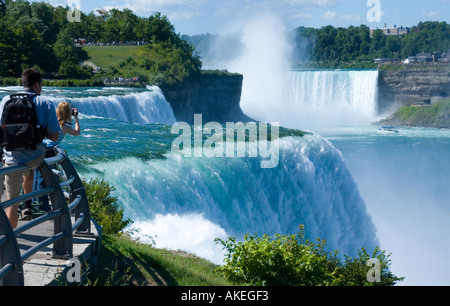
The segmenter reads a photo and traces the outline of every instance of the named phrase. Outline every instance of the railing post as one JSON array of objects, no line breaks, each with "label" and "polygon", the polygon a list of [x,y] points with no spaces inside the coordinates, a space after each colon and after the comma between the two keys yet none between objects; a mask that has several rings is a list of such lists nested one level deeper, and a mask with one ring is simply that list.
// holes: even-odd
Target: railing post
[{"label": "railing post", "polygon": [[53,252],[52,256],[56,258],[68,258],[72,257],[73,251],[73,239],[72,226],[69,209],[61,187],[58,180],[48,165],[46,161],[44,161],[43,165],[38,168],[42,176],[47,187],[55,187],[56,191],[49,196],[54,210],[61,210],[63,214],[54,219],[54,233],[56,234],[62,232],[64,237],[53,244]]},{"label": "railing post", "polygon": [[87,235],[91,233],[90,210],[88,201],[84,186],[76,170],[70,160],[66,155],[65,157],[60,163],[68,179],[74,177],[74,181],[70,185],[70,201],[72,201],[79,195],[81,196],[81,200],[79,205],[74,209],[75,220],[77,220],[81,214],[84,214],[84,219],[74,234]]},{"label": "railing post", "polygon": [[6,215],[2,207],[0,205],[0,238],[5,236],[7,240],[2,245],[0,242],[0,269],[6,267],[6,265],[11,264],[13,269],[7,273],[4,278],[0,278],[0,286],[24,286],[24,279],[22,261],[20,252],[16,238],[14,232]]}]

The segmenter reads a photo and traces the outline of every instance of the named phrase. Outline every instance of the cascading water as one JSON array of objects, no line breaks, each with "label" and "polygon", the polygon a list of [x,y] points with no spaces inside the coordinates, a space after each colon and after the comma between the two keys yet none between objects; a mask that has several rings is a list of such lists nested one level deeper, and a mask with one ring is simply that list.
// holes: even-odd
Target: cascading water
[{"label": "cascading water", "polygon": [[160,88],[155,86],[148,86],[147,90],[135,93],[131,92],[123,94],[112,94],[106,95],[99,89],[90,90],[89,93],[98,95],[79,98],[67,97],[54,97],[50,99],[56,104],[64,100],[68,101],[74,107],[78,109],[81,114],[113,119],[132,123],[145,124],[155,123],[172,124],[176,121],[173,111],[170,105],[166,100]]},{"label": "cascading water", "polygon": [[288,86],[285,101],[291,101],[297,106],[300,113],[303,107],[311,108],[315,108],[330,112],[342,110],[354,110],[364,117],[369,118],[375,116],[377,109],[377,86],[378,70],[360,71],[339,70],[337,71],[324,70],[322,71],[293,71]]},{"label": "cascading water", "polygon": [[104,178],[117,187],[117,195],[126,208],[127,216],[136,221],[132,227],[140,229],[137,236],[142,240],[147,236],[154,236],[157,247],[181,248],[219,263],[223,258],[219,249],[214,244],[214,238],[224,238],[230,234],[241,239],[245,233],[274,234],[296,233],[300,224],[304,225],[307,238],[313,241],[317,238],[326,239],[330,250],[338,249],[341,254],[356,256],[361,246],[373,251],[376,244],[375,229],[366,211],[365,205],[340,153],[326,140],[315,134],[302,137],[283,137],[280,142],[280,165],[273,169],[262,169],[258,158],[186,158],[177,153],[167,152],[164,159],[147,161],[134,158],[127,158],[111,162],[98,163],[91,166],[99,173],[103,173]]},{"label": "cascading water", "polygon": [[[297,232],[299,224],[304,224],[307,238],[313,241],[317,238],[326,239],[328,248],[340,250],[340,254],[354,255],[362,246],[372,250],[377,243],[376,232],[364,203],[339,151],[323,138],[313,134],[301,137],[288,134],[280,134],[279,166],[269,169],[261,168],[261,157],[213,157],[189,158],[171,150],[171,145],[177,136],[171,133],[170,125],[175,121],[171,108],[157,86],[138,91],[125,91],[119,94],[110,89],[68,89],[60,91],[47,88],[45,93],[56,104],[63,100],[67,100],[82,113],[82,135],[78,137],[66,137],[63,145],[85,179],[102,177],[114,186],[115,194],[125,208],[125,217],[135,220],[133,226],[138,230],[135,236],[144,241],[149,236],[153,237],[157,247],[165,247],[185,250],[219,263],[223,260],[222,249],[214,243],[214,238],[226,238],[229,234],[241,239],[245,233],[274,234],[292,234]],[[248,145],[257,145],[251,140]]]},{"label": "cascading water", "polygon": [[[256,101],[254,95],[243,96],[242,107],[245,113],[264,121],[277,121],[284,126],[292,128],[314,129],[324,127],[375,122],[377,114],[377,93],[378,71],[372,70],[363,71],[337,70],[310,70],[308,71],[294,71],[280,75],[283,79],[283,85],[277,89],[279,95],[277,99],[271,98],[266,100],[263,93]],[[261,87],[261,91],[267,90]]]}]

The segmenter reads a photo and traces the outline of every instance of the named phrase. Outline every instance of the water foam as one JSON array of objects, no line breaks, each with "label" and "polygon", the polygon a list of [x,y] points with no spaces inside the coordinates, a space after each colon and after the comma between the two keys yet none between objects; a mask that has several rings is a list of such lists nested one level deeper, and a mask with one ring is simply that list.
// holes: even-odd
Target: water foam
[{"label": "water foam", "polygon": [[228,236],[224,229],[208,220],[203,215],[195,214],[188,214],[184,215],[172,214],[163,215],[157,214],[154,219],[146,221],[138,221],[134,223],[126,230],[131,232],[132,238],[137,239],[143,243],[152,244],[156,247],[172,250],[182,250],[203,258],[207,258],[217,264],[221,264],[224,258],[225,252],[220,245],[218,245],[213,241],[217,238],[226,240]]},{"label": "water foam", "polygon": [[[307,238],[314,240],[319,237],[326,240],[330,249],[339,249],[342,254],[354,255],[363,246],[373,250],[376,243],[375,230],[364,203],[340,153],[326,140],[318,136],[306,136],[302,138],[288,136],[280,140],[280,165],[273,169],[261,169],[259,158],[186,158],[179,154],[166,153],[167,159],[147,161],[131,157],[110,162],[99,163],[92,166],[103,173],[104,178],[117,188],[115,194],[124,205],[126,216],[136,221],[143,235],[163,237],[164,246],[183,249],[192,244],[188,251],[216,260],[220,255],[216,251],[208,255],[205,249],[211,249],[214,236],[232,235],[241,239],[245,233],[279,234],[297,233],[299,224],[305,224]],[[192,234],[180,237],[183,228]],[[174,225],[179,221],[180,226],[167,226],[162,220]]]}]

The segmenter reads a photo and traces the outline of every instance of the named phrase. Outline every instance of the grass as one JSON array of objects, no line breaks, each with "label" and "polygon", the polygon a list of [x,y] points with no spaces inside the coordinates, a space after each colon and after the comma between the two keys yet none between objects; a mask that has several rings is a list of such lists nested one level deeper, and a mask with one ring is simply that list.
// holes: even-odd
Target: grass
[{"label": "grass", "polygon": [[139,46],[104,46],[100,47],[96,46],[87,46],[82,49],[85,50],[90,58],[88,61],[92,62],[98,66],[106,69],[111,66],[117,66],[127,58],[129,57],[136,58],[139,56],[138,51]]},{"label": "grass", "polygon": [[157,249],[149,245],[140,243],[131,239],[126,236],[104,235],[103,238],[102,248],[97,267],[91,278],[91,285],[102,286],[226,286],[233,285],[222,275],[215,270],[219,267],[204,259],[179,251],[171,251],[163,249]]},{"label": "grass", "polygon": [[403,107],[399,110],[392,116],[386,120],[381,121],[384,124],[388,124],[410,126],[424,127],[445,128],[450,128],[450,99],[446,99],[436,103],[430,106],[425,106],[421,107],[413,106],[408,105]]}]

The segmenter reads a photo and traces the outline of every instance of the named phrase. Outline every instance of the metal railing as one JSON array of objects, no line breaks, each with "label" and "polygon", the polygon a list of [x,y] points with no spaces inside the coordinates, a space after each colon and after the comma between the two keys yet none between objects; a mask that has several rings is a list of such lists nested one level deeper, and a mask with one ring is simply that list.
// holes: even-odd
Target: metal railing
[{"label": "metal railing", "polygon": [[[0,286],[24,286],[23,262],[41,250],[53,244],[52,257],[57,258],[70,259],[73,255],[73,237],[79,235],[83,236],[91,234],[90,210],[83,184],[70,160],[61,148],[56,147],[57,156],[45,159],[44,163],[37,169],[41,172],[46,188],[35,191],[1,203],[0,214]],[[3,209],[42,196],[49,196],[52,206],[52,210],[18,227],[13,229]],[[21,254],[17,240],[17,236],[49,220],[53,220],[54,228],[53,236],[47,238],[26,250]],[[0,169],[0,180],[5,175],[30,169],[29,167],[20,165]],[[71,213],[76,221],[72,223]]]}]

